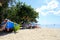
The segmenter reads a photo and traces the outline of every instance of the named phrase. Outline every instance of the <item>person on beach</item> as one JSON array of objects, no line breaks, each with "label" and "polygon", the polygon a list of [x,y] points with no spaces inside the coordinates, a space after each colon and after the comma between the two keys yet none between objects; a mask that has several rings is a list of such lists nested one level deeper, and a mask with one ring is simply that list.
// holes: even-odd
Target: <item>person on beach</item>
[{"label": "person on beach", "polygon": [[4,31],[4,30],[8,32],[12,30],[13,30],[14,24],[13,22],[7,19],[5,19],[0,25],[0,31]]},{"label": "person on beach", "polygon": [[1,31],[5,30],[6,24],[8,20],[6,19],[1,23],[0,30]]},{"label": "person on beach", "polygon": [[14,22],[13,22],[9,20],[8,20],[6,24],[6,31],[8,32],[13,31],[14,26]]}]

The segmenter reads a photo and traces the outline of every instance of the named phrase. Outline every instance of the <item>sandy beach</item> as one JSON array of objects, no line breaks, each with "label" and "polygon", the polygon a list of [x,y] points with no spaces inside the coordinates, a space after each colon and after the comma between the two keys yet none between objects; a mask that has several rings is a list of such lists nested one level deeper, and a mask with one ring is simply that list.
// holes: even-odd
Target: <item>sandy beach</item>
[{"label": "sandy beach", "polygon": [[38,29],[27,29],[16,31],[19,33],[14,34],[16,33],[10,33],[2,35],[0,35],[0,40],[60,40],[60,29],[53,29],[45,28],[42,28]]}]

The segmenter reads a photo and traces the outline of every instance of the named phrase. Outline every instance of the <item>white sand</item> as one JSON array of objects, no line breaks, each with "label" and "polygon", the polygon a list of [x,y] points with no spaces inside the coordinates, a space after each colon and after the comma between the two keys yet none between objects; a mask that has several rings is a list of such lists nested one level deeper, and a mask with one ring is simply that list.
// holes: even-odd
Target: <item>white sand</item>
[{"label": "white sand", "polygon": [[31,29],[19,30],[18,33],[15,34],[13,33],[2,36],[0,36],[0,40],[60,40],[60,29],[50,29],[46,28],[42,28],[40,29]]}]

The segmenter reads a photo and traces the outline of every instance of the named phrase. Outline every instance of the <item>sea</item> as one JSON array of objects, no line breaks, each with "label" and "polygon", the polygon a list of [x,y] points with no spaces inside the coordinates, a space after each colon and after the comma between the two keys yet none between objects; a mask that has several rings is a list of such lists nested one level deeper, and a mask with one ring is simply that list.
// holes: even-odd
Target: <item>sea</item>
[{"label": "sea", "polygon": [[41,24],[43,25],[39,24],[40,27],[43,28],[59,28],[60,30],[60,24]]}]

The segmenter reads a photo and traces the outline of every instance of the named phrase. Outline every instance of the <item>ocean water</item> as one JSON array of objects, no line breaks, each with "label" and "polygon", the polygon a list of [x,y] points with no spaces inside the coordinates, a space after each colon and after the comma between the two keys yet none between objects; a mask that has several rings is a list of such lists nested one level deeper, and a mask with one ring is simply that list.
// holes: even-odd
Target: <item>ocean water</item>
[{"label": "ocean water", "polygon": [[60,28],[60,24],[47,24],[45,25],[40,25],[41,28]]}]

